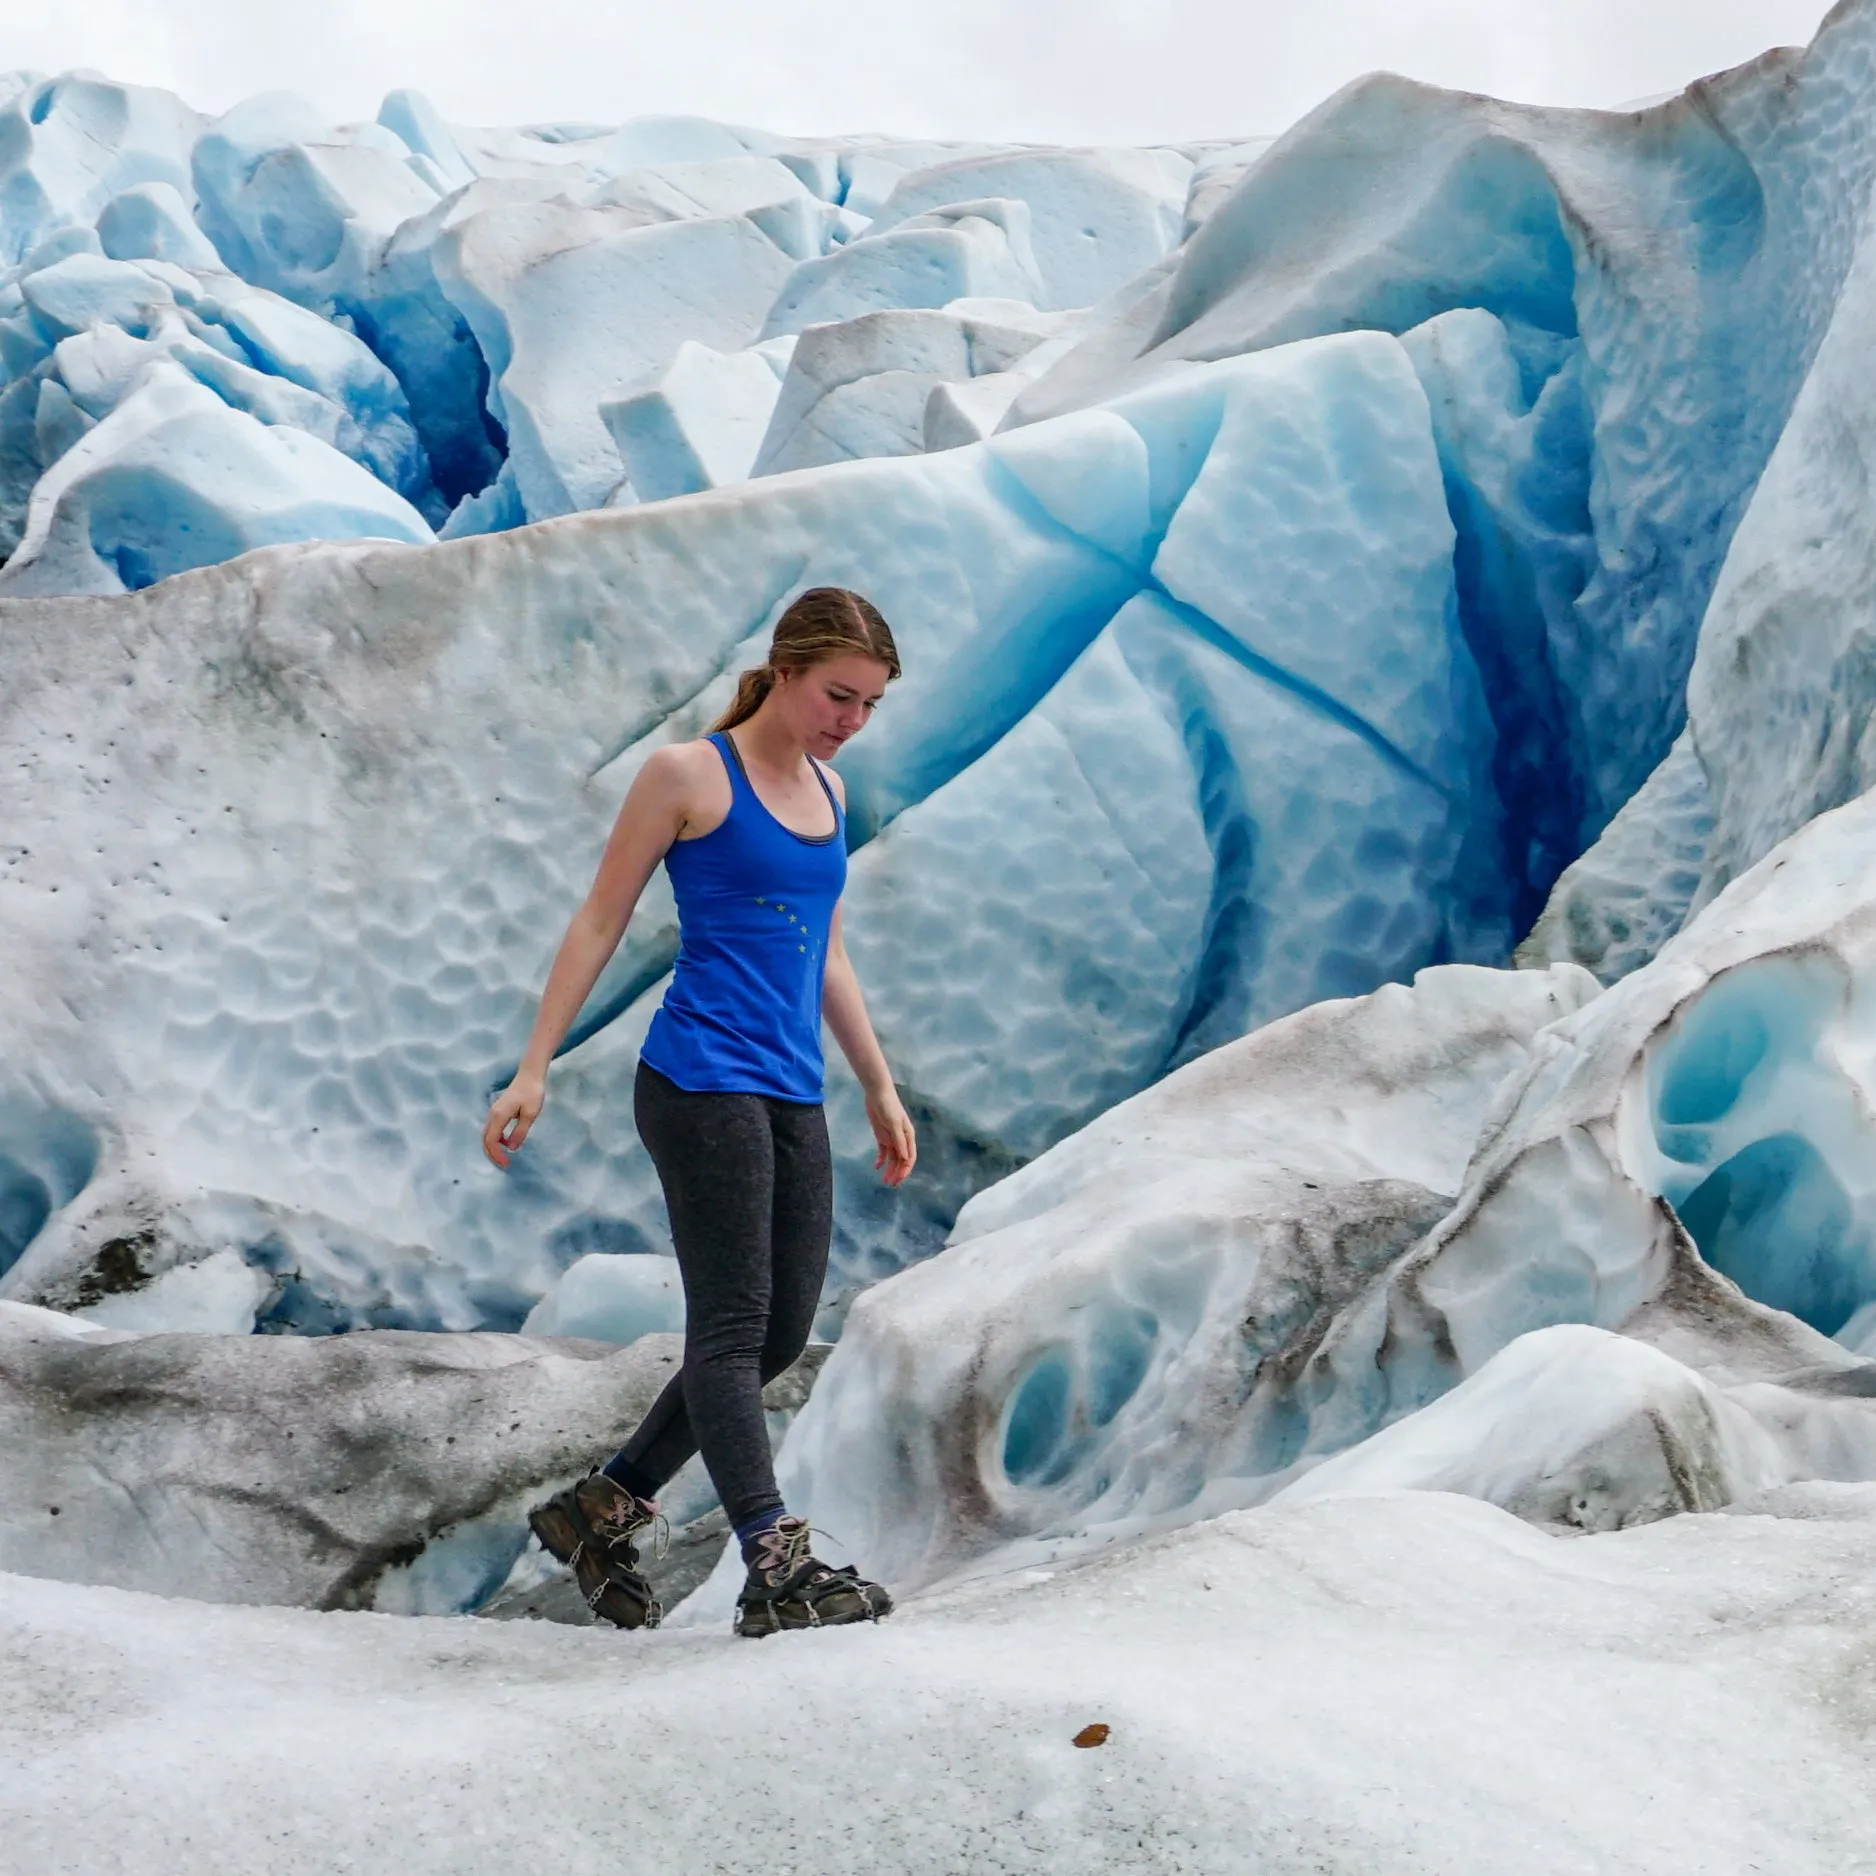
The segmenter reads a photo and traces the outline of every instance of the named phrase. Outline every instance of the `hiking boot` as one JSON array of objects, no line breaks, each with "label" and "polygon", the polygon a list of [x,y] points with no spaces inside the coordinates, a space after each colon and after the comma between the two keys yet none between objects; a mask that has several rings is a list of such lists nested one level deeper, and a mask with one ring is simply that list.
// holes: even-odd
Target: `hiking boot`
[{"label": "hiking boot", "polygon": [[892,1611],[893,1601],[884,1588],[862,1578],[852,1569],[832,1567],[814,1558],[809,1550],[810,1528],[804,1518],[785,1516],[759,1540],[760,1548],[738,1600],[734,1621],[736,1634],[761,1637],[785,1629],[809,1628],[879,1620]]},{"label": "hiking boot", "polygon": [[529,1525],[545,1550],[572,1569],[581,1593],[593,1615],[621,1628],[657,1627],[663,1611],[647,1579],[639,1570],[635,1535],[663,1523],[655,1504],[640,1499],[598,1470],[573,1486],[552,1497],[529,1514]]}]

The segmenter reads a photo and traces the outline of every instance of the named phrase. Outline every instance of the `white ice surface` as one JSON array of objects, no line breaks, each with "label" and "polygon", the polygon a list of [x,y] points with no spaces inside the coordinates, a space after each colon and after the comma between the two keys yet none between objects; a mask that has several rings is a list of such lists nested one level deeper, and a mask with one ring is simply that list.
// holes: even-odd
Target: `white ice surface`
[{"label": "white ice surface", "polygon": [[[0,1570],[231,1603],[442,1611],[475,1607],[500,1585],[528,1541],[525,1512],[621,1444],[673,1372],[681,1349],[675,1336],[651,1336],[624,1350],[582,1340],[382,1333],[316,1338],[217,1333],[203,1320],[187,1333],[124,1333],[121,1324],[155,1313],[143,1293],[74,1317],[0,1305],[0,1429],[10,1458],[0,1478]],[[208,1283],[253,1274],[237,1263],[171,1273],[169,1302],[191,1287],[204,1315]]]},{"label": "white ice surface", "polygon": [[141,1332],[224,1334],[248,1334],[272,1287],[268,1274],[249,1264],[235,1248],[222,1248],[197,1263],[172,1267],[138,1290],[114,1296],[73,1312],[75,1319],[105,1328]]},{"label": "white ice surface", "polygon": [[1109,1531],[1191,1519],[1206,1496],[1243,1503],[1261,1495],[1301,1454],[1292,1384],[1332,1315],[1444,1213],[1495,1088],[1527,1056],[1537,1032],[1594,993],[1593,979],[1568,964],[1546,974],[1442,967],[1358,1001],[1322,1003],[1213,1052],[1119,1106],[967,1205],[943,1253],[863,1295],[783,1456],[779,1475],[788,1499],[908,1587],[936,1580],[1018,1543],[1032,1552]]},{"label": "white ice surface", "polygon": [[[1867,1488],[1775,1498],[1782,1515],[1691,1517],[1611,1536],[1558,1540],[1475,1501],[1421,1493],[1240,1513],[1062,1572],[1036,1571],[905,1604],[884,1626],[744,1643],[719,1632],[622,1635],[557,1627],[222,1608],[14,1578],[0,1590],[0,1775],[9,1816],[0,1861],[9,1876],[115,1876],[133,1849],[139,1876],[216,1876],[265,1864],[280,1876],[395,1867],[419,1876],[525,1865],[550,1828],[561,1853],[675,1872],[1110,1872],[1230,1876],[1252,1869],[1546,1876],[1618,1869],[1639,1876],[1849,1876],[1876,1860],[1867,1663],[1876,1628]],[[1112,1728],[1098,1749],[1071,1744],[1091,1722]]]},{"label": "white ice surface", "polygon": [[656,1255],[594,1253],[576,1260],[524,1321],[522,1333],[533,1335],[576,1337],[627,1346],[645,1334],[683,1331],[685,1320],[685,1301],[676,1258]]},{"label": "white ice surface", "polygon": [[632,495],[650,501],[742,481],[751,473],[782,387],[768,359],[755,349],[725,354],[688,340],[679,345],[668,366],[652,383],[600,404],[600,414],[615,442]]},{"label": "white ice surface", "polygon": [[942,309],[881,311],[807,328],[793,350],[768,431],[753,465],[757,474],[850,459],[916,453],[927,446],[925,408],[935,387],[1007,372],[1064,324],[1018,303],[978,300]]}]

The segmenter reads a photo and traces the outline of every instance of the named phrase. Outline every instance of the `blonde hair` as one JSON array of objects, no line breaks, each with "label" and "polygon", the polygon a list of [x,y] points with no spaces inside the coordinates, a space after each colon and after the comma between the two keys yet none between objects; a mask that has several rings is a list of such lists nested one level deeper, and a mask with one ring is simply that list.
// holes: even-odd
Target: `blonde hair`
[{"label": "blonde hair", "polygon": [[775,624],[765,664],[742,672],[732,702],[706,734],[732,729],[752,717],[770,693],[780,672],[801,672],[832,658],[855,653],[885,665],[889,680],[899,677],[901,666],[891,630],[878,610],[860,594],[838,587],[816,587],[802,593],[792,601]]}]

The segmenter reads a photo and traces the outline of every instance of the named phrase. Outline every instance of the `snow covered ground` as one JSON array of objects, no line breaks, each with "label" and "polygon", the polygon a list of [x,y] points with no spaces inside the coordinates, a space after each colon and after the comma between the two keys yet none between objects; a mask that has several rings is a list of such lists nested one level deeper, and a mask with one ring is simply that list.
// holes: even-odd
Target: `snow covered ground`
[{"label": "snow covered ground", "polygon": [[[1237,1513],[1051,1575],[1042,1571],[915,1599],[881,1627],[744,1642],[722,1633],[616,1634],[541,1626],[229,1608],[18,1578],[0,1579],[0,1868],[12,1876],[216,1876],[221,1871],[483,1873],[596,1859],[626,1871],[951,1875],[961,1872],[1315,1872],[1322,1876],[1645,1876],[1853,1876],[1876,1868],[1875,1499],[1870,1488],[1808,1487],[1741,1514],[1686,1517],[1615,1535],[1558,1539],[1467,1498],[1418,1493]],[[1091,1724],[1112,1729],[1099,1748],[1072,1743]]]}]

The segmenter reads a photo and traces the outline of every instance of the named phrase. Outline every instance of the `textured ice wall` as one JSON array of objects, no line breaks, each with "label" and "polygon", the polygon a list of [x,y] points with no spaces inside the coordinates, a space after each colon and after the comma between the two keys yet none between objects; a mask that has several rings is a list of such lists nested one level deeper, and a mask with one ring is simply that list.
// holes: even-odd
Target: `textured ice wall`
[{"label": "textured ice wall", "polygon": [[[1861,238],[1876,150],[1869,111],[1876,13],[1852,0],[1834,10],[1807,53],[1778,52],[1635,114],[1546,111],[1439,93],[1384,75],[1358,81],[1282,137],[1203,223],[1152,289],[1118,308],[1015,405],[1018,420],[1070,409],[1182,365],[1359,325],[1404,333],[1450,311],[1466,322],[1451,343],[1423,348],[1457,525],[1461,608],[1502,730],[1495,770],[1514,826],[1528,919],[1560,868],[1582,850],[1663,757],[1682,725],[1684,686],[1702,617],[1733,533],[1824,339]],[[1478,312],[1501,322],[1498,359]]]},{"label": "textured ice wall", "polygon": [[[92,81],[21,80],[2,105],[19,262],[0,290],[0,460],[30,539],[0,584],[132,586],[188,563],[137,518],[152,491],[211,556],[342,521],[443,545],[271,556],[112,606],[23,601],[10,611],[8,937],[25,963],[11,991],[5,1242],[31,1249],[6,1282],[67,1303],[233,1247],[268,1276],[271,1325],[517,1323],[575,1256],[660,1246],[656,1194],[619,1114],[634,1045],[671,954],[669,906],[655,900],[589,1010],[530,1171],[497,1188],[458,1129],[512,1059],[551,944],[638,760],[703,723],[787,594],[818,578],[872,591],[902,632],[910,675],[846,765],[855,805],[854,945],[929,1146],[918,1185],[894,1199],[842,1164],[842,1293],[933,1248],[968,1195],[1194,1054],[1286,1012],[1451,959],[1502,959],[1558,870],[1661,753],[1710,574],[1834,311],[1850,361],[1869,161],[1860,98],[1876,11],[1841,7],[1816,43],[1628,116],[1542,112],[1366,81],[1268,151],[1056,152],[784,141],[691,120],[469,133],[400,93],[373,124],[333,129],[292,99],[253,100],[213,123]],[[1706,864],[1707,757],[1697,721],[1684,756],[1573,884],[1599,963],[1644,955],[1681,916],[1657,862],[1671,834],[1677,880]],[[775,377],[776,461],[806,432],[862,460],[736,482]],[[932,300],[931,267],[967,290],[1021,291],[1068,314]],[[259,471],[292,456],[321,465],[317,514]],[[842,1139],[861,1140],[853,1089],[835,1085]],[[823,300],[844,323],[794,331]]]},{"label": "textured ice wall", "polygon": [[656,1185],[623,1117],[634,1048],[674,949],[669,907],[654,897],[596,994],[538,1140],[507,1180],[478,1162],[472,1121],[521,1044],[542,971],[636,763],[661,740],[695,732],[787,595],[814,580],[866,585],[896,624],[909,673],[845,765],[859,838],[850,898],[852,948],[928,1146],[918,1181],[896,1197],[877,1189],[852,1088],[836,1084],[844,1208],[837,1289],[849,1290],[933,1247],[968,1194],[1201,1049],[1323,996],[1365,990],[1441,956],[1497,957],[1508,943],[1479,681],[1454,617],[1451,538],[1423,392],[1399,343],[1357,334],[1197,371],[1114,405],[940,455],[848,464],[432,549],[298,549],[116,600],[10,607],[8,887],[19,951],[5,1015],[26,1113],[63,1113],[96,1144],[97,1170],[5,1279],[11,1293],[71,1305],[114,1259],[126,1283],[232,1244],[276,1280],[266,1319],[283,1327],[515,1325],[575,1255],[661,1246]]},{"label": "textured ice wall", "polygon": [[1822,816],[1726,891],[1652,962],[1603,994],[1574,966],[1539,974],[1441,971],[1350,1004],[1323,1003],[1212,1054],[1128,1102],[966,1206],[945,1252],[863,1296],[784,1457],[784,1490],[907,1583],[1035,1560],[1263,1500],[1401,1488],[1462,1490],[1549,1523],[1597,1530],[1719,1504],[1791,1479],[1876,1479],[1876,1365],[1862,1357],[1876,1305],[1876,1069],[1867,1040],[1876,904],[1868,870],[1876,797]]},{"label": "textured ice wall", "polygon": [[[1025,312],[1091,304],[1160,259],[1184,234],[1194,157],[1174,150],[1037,150],[854,139],[794,141],[683,117],[486,132],[447,124],[418,93],[392,92],[373,123],[332,126],[292,93],[267,93],[210,121],[174,98],[84,75],[11,74],[0,85],[0,543],[12,548],[36,485],[45,529],[83,535],[94,553],[30,551],[25,592],[132,589],[271,539],[415,535],[397,505],[330,499],[331,466],[302,446],[307,485],[298,503],[267,503],[271,530],[242,530],[244,465],[228,471],[221,442],[168,441],[155,465],[134,454],[109,462],[114,511],[48,477],[80,438],[139,393],[151,357],[170,357],[235,410],[342,450],[454,536],[744,477],[755,450],[706,450],[712,470],[675,477],[643,428],[628,451],[609,433],[605,407],[660,385],[688,346],[753,366],[763,338],[880,309],[926,308],[988,295]],[[270,342],[292,308],[324,330],[328,355],[350,348],[383,382],[328,409],[333,386]],[[865,395],[852,393],[846,455],[872,453]],[[355,448],[345,429],[395,423],[394,447]],[[108,371],[61,355],[71,337],[111,359]],[[222,319],[221,302],[271,308],[266,321]],[[915,409],[909,447],[923,447]],[[632,488],[629,453],[647,487]]]}]

